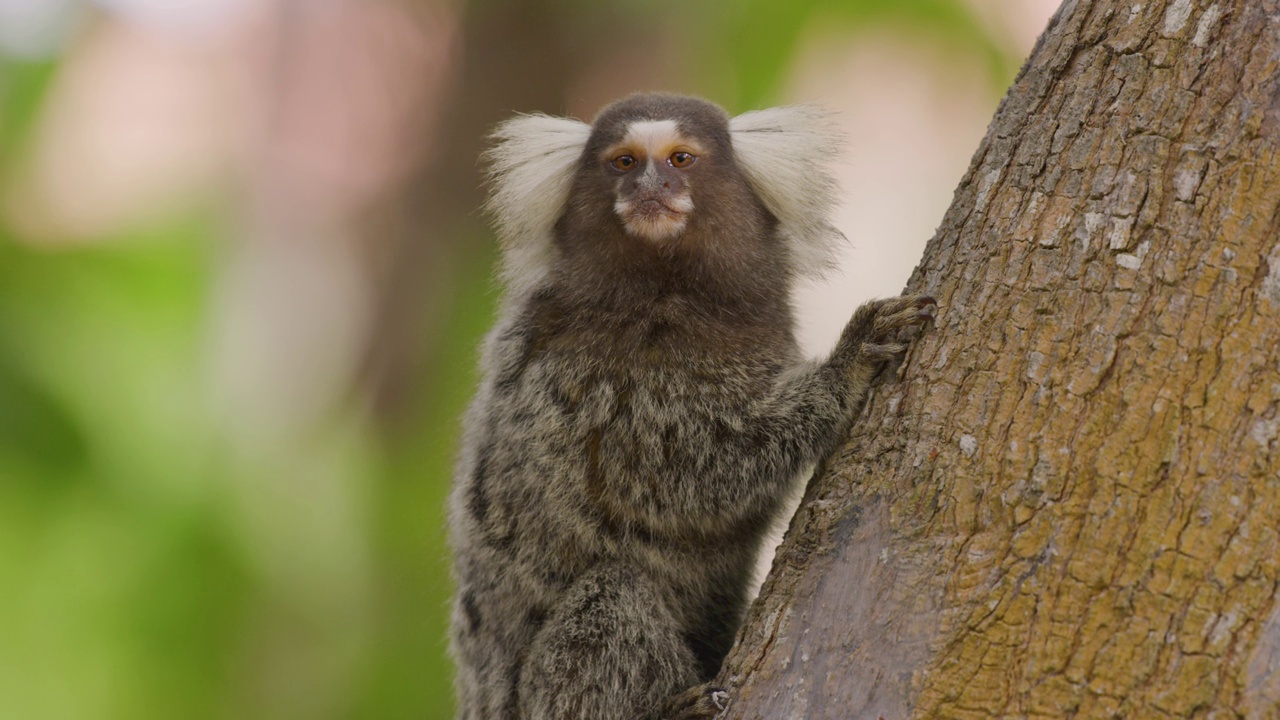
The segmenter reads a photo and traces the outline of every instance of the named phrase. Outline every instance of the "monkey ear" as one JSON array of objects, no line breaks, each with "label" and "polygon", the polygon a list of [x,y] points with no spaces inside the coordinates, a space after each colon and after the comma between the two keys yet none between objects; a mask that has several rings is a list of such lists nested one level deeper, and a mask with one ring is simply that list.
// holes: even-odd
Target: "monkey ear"
[{"label": "monkey ear", "polygon": [[819,276],[832,267],[837,243],[845,237],[831,224],[830,215],[837,201],[838,185],[829,167],[844,140],[827,113],[817,108],[804,106],[785,106],[741,114],[729,120],[731,139],[737,161],[760,200],[779,219],[781,233],[791,244],[794,268],[799,274]]},{"label": "monkey ear", "polygon": [[491,135],[494,144],[486,153],[490,193],[485,208],[494,220],[503,252],[503,280],[510,289],[518,291],[537,281],[547,269],[551,260],[553,226],[563,211],[570,189],[574,168],[582,153],[590,132],[590,126],[580,121],[537,114],[518,116],[499,125]]}]

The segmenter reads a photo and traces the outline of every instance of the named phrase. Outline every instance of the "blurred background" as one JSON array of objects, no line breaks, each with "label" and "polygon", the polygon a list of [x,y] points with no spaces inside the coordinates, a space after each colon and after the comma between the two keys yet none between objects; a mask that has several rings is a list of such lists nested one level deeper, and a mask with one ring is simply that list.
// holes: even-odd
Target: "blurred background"
[{"label": "blurred background", "polygon": [[478,157],[487,130],[515,110],[591,117],[606,102],[639,89],[698,93],[736,112],[786,102],[819,103],[837,111],[850,139],[839,164],[847,201],[840,220],[850,240],[842,272],[798,291],[804,345],[815,354],[828,348],[858,301],[899,292],[944,211],[1000,97],[1056,5],[1055,0],[507,0],[0,0],[0,719],[297,718],[450,718],[452,706],[445,631],[450,584],[443,510],[461,411],[473,387],[476,347],[495,310],[494,241],[481,216]]}]

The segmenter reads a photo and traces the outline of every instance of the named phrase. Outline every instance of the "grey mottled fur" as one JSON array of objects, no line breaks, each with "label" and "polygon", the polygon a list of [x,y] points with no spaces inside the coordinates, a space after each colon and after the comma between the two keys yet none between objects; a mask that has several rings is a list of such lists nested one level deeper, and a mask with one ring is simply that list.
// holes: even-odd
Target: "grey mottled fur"
[{"label": "grey mottled fur", "polygon": [[[728,117],[709,102],[675,96],[643,95],[622,100],[600,114],[566,171],[566,138],[577,134],[571,124],[557,130],[554,119],[537,119],[557,132],[521,151],[518,127],[505,126],[496,155],[498,195],[504,193],[502,173],[523,167],[520,183],[539,176],[538,159],[552,140],[564,201],[535,210],[555,225],[520,230],[541,243],[539,266],[511,288],[483,351],[484,379],[470,409],[449,512],[458,587],[451,630],[461,720],[664,720],[711,717],[724,697],[704,684],[716,674],[740,622],[759,545],[794,477],[834,448],[880,365],[906,348],[893,340],[897,330],[924,321],[930,301],[914,296],[870,303],[857,310],[829,359],[821,362],[802,361],[794,339],[789,293],[802,232],[783,224],[787,189],[771,188],[761,161],[746,174],[736,156]],[[657,244],[628,236],[612,205],[626,186],[605,168],[600,156],[636,120],[676,120],[681,132],[709,148],[687,176],[695,208],[681,238]],[[499,208],[513,228],[533,211]],[[816,207],[805,224],[827,228],[826,207]],[[506,196],[537,195],[526,188],[505,187]],[[818,182],[830,182],[824,168],[814,167]],[[772,162],[787,162],[775,143]],[[811,126],[798,142],[815,142]]]}]

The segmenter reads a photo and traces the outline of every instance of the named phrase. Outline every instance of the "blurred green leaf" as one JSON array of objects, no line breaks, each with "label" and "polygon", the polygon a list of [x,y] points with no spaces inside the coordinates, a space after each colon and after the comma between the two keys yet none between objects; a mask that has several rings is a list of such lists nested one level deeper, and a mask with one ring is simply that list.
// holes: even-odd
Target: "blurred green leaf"
[{"label": "blurred green leaf", "polygon": [[57,66],[55,61],[33,62],[23,62],[6,59],[0,55],[0,178],[3,178],[3,168],[29,134],[44,96],[56,72]]}]

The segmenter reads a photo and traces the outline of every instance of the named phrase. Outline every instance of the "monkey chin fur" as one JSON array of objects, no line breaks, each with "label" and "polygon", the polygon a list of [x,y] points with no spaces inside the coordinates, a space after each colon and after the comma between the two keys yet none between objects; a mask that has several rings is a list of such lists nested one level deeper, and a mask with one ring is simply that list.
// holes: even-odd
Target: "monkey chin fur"
[{"label": "monkey chin fur", "polygon": [[651,200],[638,202],[620,199],[615,202],[614,210],[622,220],[625,228],[632,235],[651,242],[659,242],[673,239],[685,229],[689,215],[693,208],[692,200],[686,195],[682,195],[665,202]]}]

